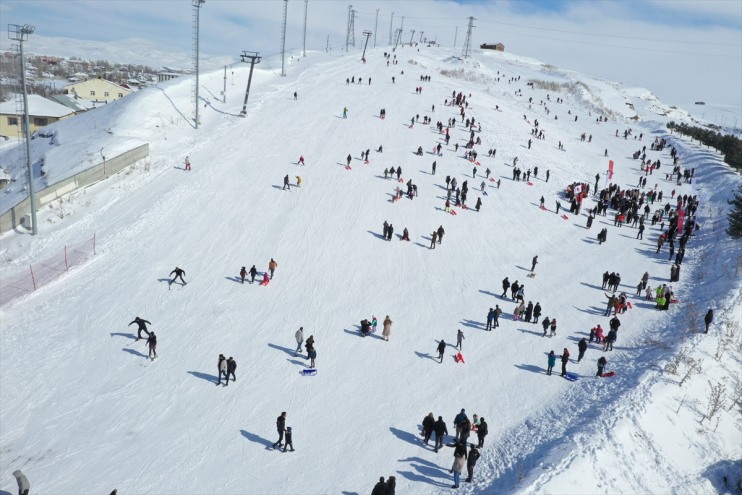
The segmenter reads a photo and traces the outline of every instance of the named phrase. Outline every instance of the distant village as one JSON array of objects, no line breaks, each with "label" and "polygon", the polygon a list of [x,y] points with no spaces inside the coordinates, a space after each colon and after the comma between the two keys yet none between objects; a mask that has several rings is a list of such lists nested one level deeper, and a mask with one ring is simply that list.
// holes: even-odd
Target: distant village
[{"label": "distant village", "polygon": [[[32,133],[45,126],[125,97],[146,86],[179,77],[190,71],[164,67],[158,69],[142,65],[122,64],[101,60],[83,60],[76,57],[65,58],[42,55],[26,54],[26,79],[28,91],[29,122]],[[20,56],[17,51],[7,51],[0,56],[0,138],[20,137],[23,131],[23,103],[21,93]]]}]

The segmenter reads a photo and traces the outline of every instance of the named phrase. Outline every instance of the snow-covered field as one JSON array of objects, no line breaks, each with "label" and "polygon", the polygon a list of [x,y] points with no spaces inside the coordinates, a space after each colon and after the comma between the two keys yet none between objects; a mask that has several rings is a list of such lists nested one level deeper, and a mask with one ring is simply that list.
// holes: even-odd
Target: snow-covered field
[{"label": "snow-covered field", "polygon": [[[665,123],[684,114],[661,115],[661,104],[647,90],[634,90],[511,55],[478,53],[465,63],[445,48],[404,48],[388,66],[381,49],[340,59],[313,52],[293,65],[285,78],[256,67],[246,119],[239,117],[248,68],[237,67],[224,104],[217,99],[224,80],[221,71],[202,75],[201,128],[189,125],[191,80],[176,80],[52,126],[55,144],[34,140],[34,159],[47,152],[45,167],[60,177],[108,140],[120,147],[150,142],[151,160],[67,199],[63,216],[53,206],[39,212],[39,237],[16,231],[2,237],[0,277],[7,278],[95,234],[98,256],[29,296],[0,308],[0,493],[16,491],[11,473],[19,468],[30,478],[33,493],[229,493],[274,494],[369,493],[379,476],[397,476],[397,494],[450,493],[453,448],[436,453],[421,444],[420,422],[428,412],[443,416],[449,427],[459,409],[485,417],[491,428],[472,482],[458,489],[465,493],[734,493],[722,481],[740,482],[742,431],[739,404],[700,424],[712,384],[724,383],[727,408],[740,384],[742,247],[724,235],[726,202],[741,180],[716,153],[666,133]],[[609,158],[616,164],[613,182],[628,190],[643,174],[632,153],[646,144],[648,159],[662,159],[662,169],[649,177],[648,188],[700,196],[699,229],[688,244],[680,282],[672,285],[680,302],[664,313],[632,294],[645,270],[653,287],[670,281],[667,245],[656,255],[657,225],[636,240],[636,229],[613,227],[612,212],[584,228],[593,197],[586,199],[581,216],[553,214],[566,186],[575,181],[605,184]],[[545,373],[548,351],[577,353],[576,343],[598,322],[607,328],[601,274],[616,270],[634,307],[624,315],[615,351],[605,353],[614,378],[595,378],[599,347],[592,343],[583,362],[568,365],[581,378],[574,383]],[[477,178],[462,148],[470,136],[459,118],[441,158],[430,153],[443,136],[422,117],[445,123],[460,110],[443,104],[455,90],[470,95],[466,115],[481,123]],[[525,301],[541,302],[544,315],[559,321],[556,337],[542,338],[541,325],[512,321],[513,302],[499,297],[505,276],[525,284]],[[469,181],[468,206],[482,198],[482,209],[444,213],[446,175]],[[676,185],[663,179],[671,167],[670,150],[649,151],[651,141],[665,137],[678,150],[683,168],[696,168],[693,184]],[[292,355],[299,326],[316,339],[318,375],[302,376],[306,360]],[[295,453],[271,452],[277,416],[285,410],[293,430]],[[161,358],[149,362],[143,341],[135,342],[135,315],[151,321]],[[268,287],[238,283],[240,266],[265,271],[272,257],[279,265]],[[382,174],[391,165],[418,186],[419,197],[390,202],[398,183]],[[393,319],[391,339],[358,336],[360,319]],[[238,381],[226,388],[215,386],[219,353],[236,358]],[[451,347],[439,365],[435,350],[441,338],[453,344],[458,328],[464,330],[463,363],[456,363]],[[515,156],[521,169],[540,168],[531,185],[511,180]],[[494,332],[484,332],[486,312],[497,303],[505,312]],[[698,330],[709,306],[717,313],[709,335],[688,332],[695,319]],[[175,265],[185,269],[188,286],[167,285],[168,275]],[[691,358],[702,362],[702,371],[679,385]],[[441,245],[429,250],[430,234],[442,224],[446,232]],[[0,149],[3,164],[19,160],[17,149]],[[561,90],[531,89],[530,80],[556,83]],[[302,178],[301,187],[281,190],[285,176]],[[394,240],[382,240],[382,222],[394,224]],[[547,139],[538,141],[529,134],[536,118]],[[682,351],[684,357],[674,375],[665,369]],[[539,255],[535,278],[527,277],[532,257]],[[614,137],[628,128],[643,141]],[[600,246],[595,235],[606,226],[609,240]],[[403,228],[409,229],[411,242],[399,241]],[[501,188],[483,177],[488,167]],[[182,169],[187,154],[194,169]],[[359,159],[370,148],[370,164]],[[345,85],[352,76],[364,83]]]}]

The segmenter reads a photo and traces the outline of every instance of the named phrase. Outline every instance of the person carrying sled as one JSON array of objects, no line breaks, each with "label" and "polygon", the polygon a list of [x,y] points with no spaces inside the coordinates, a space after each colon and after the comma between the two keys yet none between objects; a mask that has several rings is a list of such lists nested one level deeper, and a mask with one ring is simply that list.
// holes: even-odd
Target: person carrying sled
[{"label": "person carrying sled", "polygon": [[135,340],[139,340],[142,338],[141,334],[143,330],[149,337],[150,333],[145,325],[150,324],[150,322],[141,318],[137,316],[134,320],[126,326],[130,326],[135,323],[138,325],[137,339]]}]

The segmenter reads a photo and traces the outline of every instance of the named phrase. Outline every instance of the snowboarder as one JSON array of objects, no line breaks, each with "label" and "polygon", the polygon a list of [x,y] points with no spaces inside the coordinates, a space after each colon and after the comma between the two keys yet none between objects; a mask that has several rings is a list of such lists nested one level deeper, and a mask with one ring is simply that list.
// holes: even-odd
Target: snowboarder
[{"label": "snowboarder", "polygon": [[579,363],[584,356],[586,350],[588,346],[587,342],[585,338],[583,338],[579,341],[578,346],[578,350],[579,350],[577,362]]},{"label": "snowboarder", "polygon": [[140,318],[138,316],[126,326],[130,326],[135,323],[138,325],[137,338],[136,340],[140,340],[142,338],[141,334],[143,330],[149,337],[150,333],[148,330],[146,324],[152,324],[148,321]]},{"label": "snowboarder", "polygon": [[242,266],[239,274],[241,278],[241,283],[244,284],[245,279],[247,275],[247,271],[245,267],[246,266]]},{"label": "snowboarder", "polygon": [[272,257],[271,259],[268,266],[270,274],[270,279],[272,280],[274,273],[274,272],[277,267],[277,263]]},{"label": "snowboarder", "polygon": [[551,376],[553,368],[556,362],[556,356],[553,350],[551,350],[547,358],[547,370],[546,374]]},{"label": "snowboarder", "polygon": [[462,350],[463,346],[463,341],[465,337],[461,329],[458,329],[457,334],[457,342],[456,347],[457,349]]},{"label": "snowboarder", "polygon": [[538,256],[534,256],[532,260],[532,266],[530,271],[533,272],[537,263],[538,263]]},{"label": "snowboarder", "polygon": [[174,270],[170,272],[170,275],[176,274],[175,275],[172,280],[169,281],[169,288],[179,277],[184,287],[187,283],[183,278],[184,274],[185,276],[185,271],[176,266]]},{"label": "snowboarder", "polygon": [[249,272],[251,276],[251,284],[254,283],[256,275],[257,275],[257,270],[255,266],[256,265],[253,265],[250,270]]},{"label": "snowboarder", "polygon": [[296,357],[301,349],[304,338],[303,331],[303,327],[299,327],[301,328],[295,333],[295,338],[297,343],[297,347],[294,354],[294,357]]},{"label": "snowboarder", "polygon": [[225,386],[228,386],[229,377],[232,376],[233,381],[237,382],[236,381],[235,370],[236,372],[236,361],[231,356],[226,362],[227,367],[225,379]]},{"label": "snowboarder", "polygon": [[710,308],[704,317],[705,329],[704,333],[708,333],[710,325],[713,321],[713,309]]},{"label": "snowboarder", "polygon": [[226,359],[223,354],[220,354],[218,360],[218,380],[217,385],[221,384],[222,375],[226,380],[227,376],[227,364]]},{"label": "snowboarder", "polygon": [[561,363],[562,367],[561,374],[562,377],[566,376],[567,372],[566,367],[569,361],[570,354],[567,348],[563,348],[563,353],[561,356]]},{"label": "snowboarder", "polygon": [[156,347],[157,343],[157,339],[154,330],[149,335],[147,341],[148,346],[149,350],[149,359],[153,360],[157,358]]},{"label": "snowboarder", "polygon": [[290,191],[289,175],[288,174],[284,177],[283,182],[283,186],[282,190],[285,190],[287,187]]},{"label": "snowboarder", "polygon": [[382,334],[384,338],[385,341],[388,341],[390,336],[391,331],[392,321],[389,316],[387,314],[383,323],[383,329]]},{"label": "snowboarder", "polygon": [[283,411],[276,421],[276,426],[279,438],[272,446],[274,450],[277,446],[281,447],[283,444],[285,429],[286,418],[287,412]]},{"label": "snowboarder", "polygon": [[440,358],[440,363],[442,363],[446,347],[446,344],[444,340],[441,340],[437,348],[438,354],[439,360]]},{"label": "snowboarder", "polygon": [[[472,444],[470,447],[470,450],[468,454],[467,467],[467,477],[464,482],[472,482],[474,469],[477,461],[480,456],[478,449]],[[479,447],[481,448],[481,444]]]},{"label": "snowboarder", "polygon": [[436,435],[435,444],[435,452],[438,452],[439,448],[443,446],[446,435],[448,435],[447,426],[440,415],[434,425],[434,431]]},{"label": "snowboarder", "polygon": [[292,427],[287,427],[285,433],[285,443],[283,452],[287,452],[288,447],[291,447],[290,451],[293,452],[295,450],[293,446],[292,435]]}]

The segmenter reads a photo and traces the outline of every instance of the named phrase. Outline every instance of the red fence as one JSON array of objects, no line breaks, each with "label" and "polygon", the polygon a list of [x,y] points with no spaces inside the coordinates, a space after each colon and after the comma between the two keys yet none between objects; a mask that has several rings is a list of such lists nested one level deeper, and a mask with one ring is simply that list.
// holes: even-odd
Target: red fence
[{"label": "red fence", "polygon": [[29,266],[28,270],[6,278],[0,281],[0,307],[18,298],[37,290],[67,272],[71,268],[81,264],[95,255],[95,236],[75,246],[66,246],[62,252],[44,261]]}]

